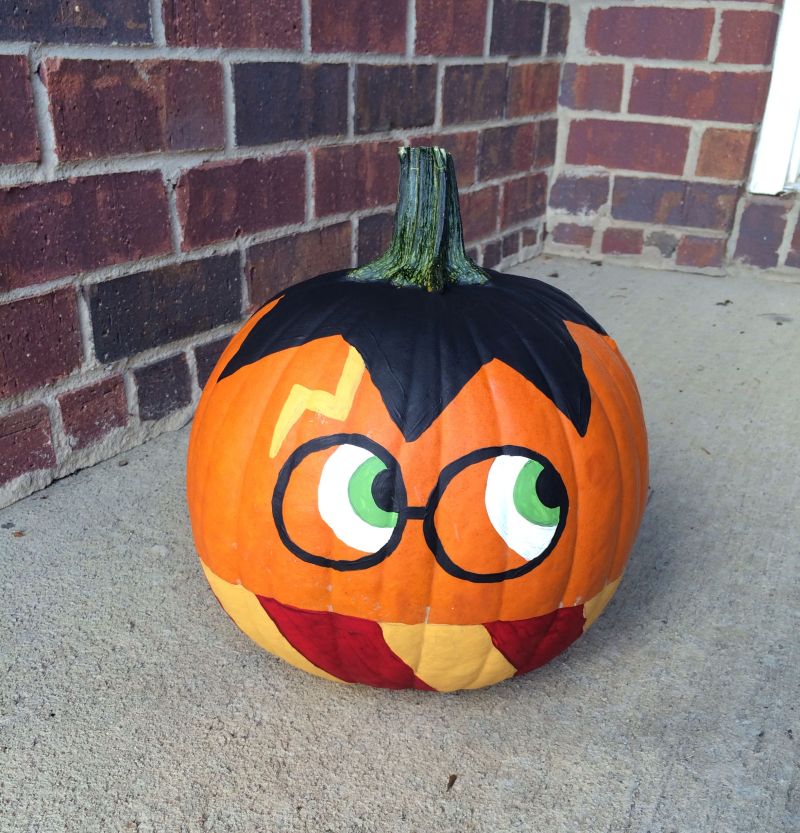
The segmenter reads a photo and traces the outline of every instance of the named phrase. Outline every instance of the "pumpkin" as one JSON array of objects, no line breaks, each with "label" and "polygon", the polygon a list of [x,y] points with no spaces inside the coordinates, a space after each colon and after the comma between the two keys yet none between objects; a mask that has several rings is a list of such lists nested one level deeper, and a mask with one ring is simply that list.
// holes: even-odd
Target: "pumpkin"
[{"label": "pumpkin", "polygon": [[329,679],[393,688],[451,691],[485,686],[534,669],[561,653],[593,623],[617,587],[644,510],[648,479],[646,435],[636,384],[614,341],[573,299],[547,283],[477,267],[464,250],[453,159],[440,148],[403,148],[394,237],[386,254],[362,268],[326,274],[289,287],[257,311],[229,343],[203,393],[193,426],[188,457],[188,501],[196,545],[210,586],[233,621],[258,644],[299,668]]}]

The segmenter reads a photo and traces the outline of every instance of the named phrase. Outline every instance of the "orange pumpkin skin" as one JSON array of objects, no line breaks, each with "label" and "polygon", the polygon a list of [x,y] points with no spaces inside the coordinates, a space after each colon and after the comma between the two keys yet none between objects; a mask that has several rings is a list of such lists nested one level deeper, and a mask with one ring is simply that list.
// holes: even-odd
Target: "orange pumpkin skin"
[{"label": "orange pumpkin skin", "polygon": [[[591,417],[584,437],[547,397],[520,374],[496,359],[482,366],[424,433],[409,443],[388,415],[381,396],[352,346],[338,336],[320,338],[268,356],[219,381],[220,374],[255,325],[278,301],[264,307],[229,344],[206,387],[193,426],[188,463],[188,500],[197,549],[224,608],[267,648],[313,672],[290,647],[279,644],[282,634],[259,635],[249,617],[270,614],[252,605],[245,614],[224,593],[225,584],[303,611],[327,611],[392,626],[448,625],[450,631],[417,629],[412,644],[451,642],[452,673],[429,673],[437,687],[471,687],[459,672],[459,627],[525,620],[588,604],[582,625],[588,626],[615,589],[638,530],[647,494],[647,445],[640,403],[633,376],[612,339],[580,324],[566,324],[579,349],[591,393]],[[497,583],[471,583],[440,569],[425,540],[420,520],[408,520],[399,545],[384,561],[368,569],[341,572],[301,561],[281,542],[270,506],[280,472],[291,453],[310,440],[340,433],[367,435],[394,456],[402,471],[410,506],[424,505],[445,465],[481,447],[518,446],[534,450],[549,459],[563,478],[571,507],[555,550],[530,573]],[[487,466],[478,463],[437,508],[437,529],[446,542],[468,541],[459,563],[489,572],[516,566],[515,558],[493,528],[481,503]],[[304,546],[325,552],[338,542],[319,514],[292,497],[291,488],[307,493],[318,473],[309,469],[310,484],[289,483],[287,524],[302,530]],[[324,407],[303,408],[276,449],[276,427],[299,389],[329,393]],[[342,399],[338,415],[328,415],[338,387]],[[404,660],[416,673],[414,650],[406,648]],[[516,671],[499,663],[500,680]],[[342,378],[355,360],[355,381]],[[357,557],[340,544],[339,557]]]}]

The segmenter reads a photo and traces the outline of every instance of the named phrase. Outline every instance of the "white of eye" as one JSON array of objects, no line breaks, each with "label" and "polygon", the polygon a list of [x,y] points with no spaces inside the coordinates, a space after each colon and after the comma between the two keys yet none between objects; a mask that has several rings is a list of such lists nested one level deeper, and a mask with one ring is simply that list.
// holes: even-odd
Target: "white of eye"
[{"label": "white of eye", "polygon": [[488,474],[485,495],[485,504],[490,521],[510,549],[529,562],[541,555],[552,542],[558,525],[544,526],[533,523],[522,516],[516,508],[513,496],[515,485],[522,469],[531,460],[527,457],[515,455],[503,455],[497,457],[492,464]]},{"label": "white of eye", "polygon": [[360,446],[349,444],[343,444],[329,457],[323,467],[318,488],[318,504],[320,516],[342,542],[353,549],[366,553],[375,553],[388,543],[393,532],[393,528],[372,526],[357,515],[350,502],[348,491],[349,483],[356,469],[368,459],[374,456],[370,451]]}]

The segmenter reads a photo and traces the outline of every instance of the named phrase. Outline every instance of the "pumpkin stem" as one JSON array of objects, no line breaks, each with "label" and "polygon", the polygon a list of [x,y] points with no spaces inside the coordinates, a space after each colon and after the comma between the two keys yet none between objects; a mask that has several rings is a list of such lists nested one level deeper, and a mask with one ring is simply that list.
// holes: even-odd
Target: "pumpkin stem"
[{"label": "pumpkin stem", "polygon": [[356,280],[389,282],[397,286],[416,286],[431,291],[441,291],[449,284],[476,284],[488,281],[488,275],[472,261],[465,251],[454,163],[451,154],[439,147],[404,147],[399,149],[400,177],[393,235],[389,249],[375,260],[350,272],[348,276]]}]

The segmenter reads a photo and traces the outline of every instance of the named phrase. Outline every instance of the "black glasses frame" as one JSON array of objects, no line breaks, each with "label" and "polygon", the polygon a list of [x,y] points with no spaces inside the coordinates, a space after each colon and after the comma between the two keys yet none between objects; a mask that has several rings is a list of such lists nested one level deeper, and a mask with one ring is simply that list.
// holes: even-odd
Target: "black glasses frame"
[{"label": "black glasses frame", "polygon": [[[470,466],[501,455],[523,456],[552,468],[550,461],[542,455],[522,446],[510,445],[484,447],[468,453],[445,466],[424,507],[409,507],[405,485],[399,463],[384,447],[362,434],[340,433],[310,440],[300,446],[290,455],[281,468],[272,497],[272,511],[277,531],[282,542],[295,556],[308,563],[341,571],[366,569],[382,562],[397,548],[409,519],[422,519],[425,541],[440,567],[454,577],[476,583],[495,583],[527,574],[543,562],[556,546],[565,526],[568,510],[568,496],[565,488],[559,521],[550,544],[538,557],[519,567],[510,570],[493,573],[480,573],[463,569],[449,556],[436,530],[435,513],[447,487],[456,476]],[[394,495],[398,520],[387,543],[377,551],[354,560],[339,560],[317,555],[306,550],[293,541],[287,530],[283,513],[284,498],[293,471],[310,454],[346,443],[362,447],[374,454],[391,470],[395,471]]]}]

